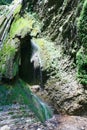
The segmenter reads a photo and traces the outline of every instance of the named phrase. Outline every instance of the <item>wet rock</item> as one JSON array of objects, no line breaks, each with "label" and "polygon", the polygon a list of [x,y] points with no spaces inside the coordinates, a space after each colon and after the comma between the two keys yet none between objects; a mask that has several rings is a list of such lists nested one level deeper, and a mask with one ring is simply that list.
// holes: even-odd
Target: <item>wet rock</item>
[{"label": "wet rock", "polygon": [[32,92],[36,92],[40,90],[40,86],[38,85],[33,85],[31,88]]},{"label": "wet rock", "polygon": [[0,130],[10,130],[10,127],[7,125],[6,125],[2,127],[1,126]]}]

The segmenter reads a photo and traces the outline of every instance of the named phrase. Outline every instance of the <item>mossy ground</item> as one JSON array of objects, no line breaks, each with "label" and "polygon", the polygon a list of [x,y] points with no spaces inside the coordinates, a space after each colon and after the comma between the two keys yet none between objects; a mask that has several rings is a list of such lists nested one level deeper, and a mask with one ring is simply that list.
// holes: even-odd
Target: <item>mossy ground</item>
[{"label": "mossy ground", "polygon": [[[29,89],[27,84],[21,80],[19,80],[14,83],[10,84],[3,84],[5,85],[1,84],[0,87],[0,105],[8,105],[16,103],[23,104],[28,104],[29,102],[28,98],[25,97],[24,94],[23,88],[25,87],[26,90],[26,86],[28,90]],[[30,90],[29,91],[30,93]]]}]

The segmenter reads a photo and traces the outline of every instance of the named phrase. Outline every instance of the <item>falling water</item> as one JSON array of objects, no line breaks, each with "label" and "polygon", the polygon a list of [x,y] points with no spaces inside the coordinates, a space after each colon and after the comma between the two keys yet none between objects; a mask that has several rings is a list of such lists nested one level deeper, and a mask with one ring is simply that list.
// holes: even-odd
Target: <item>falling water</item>
[{"label": "falling water", "polygon": [[[32,94],[32,100],[37,108],[38,110],[38,113],[40,116],[39,118],[44,121],[44,120],[47,120],[50,119],[52,117],[52,111],[51,111],[50,107],[40,100],[36,95]],[[39,108],[39,109],[38,108]]]},{"label": "falling water", "polygon": [[25,96],[28,100],[28,104],[29,108],[33,111],[41,122],[43,122],[51,118],[53,114],[53,113],[49,106],[42,101],[34,94],[33,94],[29,88],[29,86],[27,89],[25,82],[21,80],[20,79],[19,86],[20,87],[21,87],[24,94],[24,98]]},{"label": "falling water", "polygon": [[38,78],[37,78],[39,75],[40,85],[42,90],[43,88],[42,76],[42,72],[41,67],[42,66],[41,59],[39,53],[39,48],[36,43],[32,40],[31,41],[32,51],[32,55],[30,60],[31,62],[32,64],[33,62],[34,70],[34,82],[35,80],[35,83]]}]

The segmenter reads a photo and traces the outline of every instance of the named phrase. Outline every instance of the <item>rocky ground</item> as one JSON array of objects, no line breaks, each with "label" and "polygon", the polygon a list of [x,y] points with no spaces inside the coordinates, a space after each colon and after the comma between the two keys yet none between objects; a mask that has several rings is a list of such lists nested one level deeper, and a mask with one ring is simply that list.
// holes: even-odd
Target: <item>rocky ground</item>
[{"label": "rocky ground", "polygon": [[55,120],[52,122],[49,121],[49,123],[42,124],[29,109],[25,106],[21,106],[17,104],[9,106],[7,106],[9,105],[0,107],[0,130],[43,130],[41,129],[46,130],[48,129],[51,130],[55,128],[56,128],[57,124],[57,122]]},{"label": "rocky ground", "polygon": [[25,106],[21,106],[17,104],[9,106],[4,106],[0,107],[0,130],[87,130],[87,118],[81,117],[68,116],[54,115],[53,118],[45,122],[44,124],[39,121],[37,120],[39,119],[36,119],[34,114]]}]

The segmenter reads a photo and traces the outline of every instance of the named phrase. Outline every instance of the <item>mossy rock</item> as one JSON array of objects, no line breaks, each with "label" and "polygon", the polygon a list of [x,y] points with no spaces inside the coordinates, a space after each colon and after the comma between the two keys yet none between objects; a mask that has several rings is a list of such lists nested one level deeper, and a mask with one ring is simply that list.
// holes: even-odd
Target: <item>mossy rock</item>
[{"label": "mossy rock", "polygon": [[20,41],[17,39],[12,40],[14,39],[7,39],[9,40],[5,42],[3,47],[1,51],[0,52],[0,72],[1,78],[5,77],[6,78],[11,79],[16,76],[16,75],[18,71],[18,64],[19,56],[16,54],[18,50],[18,45],[20,45]]},{"label": "mossy rock", "polygon": [[84,84],[85,86],[87,83],[87,54],[85,54],[85,50],[82,46],[81,49],[78,51],[77,56],[77,64],[78,72],[78,76],[80,83]]},{"label": "mossy rock", "polygon": [[57,50],[55,49],[54,44],[54,43],[44,38],[36,38],[38,39],[34,39],[36,43],[40,48],[39,49],[40,60],[41,60],[42,71],[46,73],[47,77],[50,77],[50,79],[53,74],[53,77],[56,77],[58,72],[58,62],[57,57],[61,55],[57,55],[59,54]]},{"label": "mossy rock", "polygon": [[87,85],[87,0],[85,0],[84,4],[83,5],[82,11],[78,21],[77,28],[78,26],[78,34],[80,41],[79,39],[80,43],[79,43],[81,47],[79,51],[78,50],[77,55],[76,59],[77,57],[77,62],[78,76],[80,80],[81,83],[85,85]]},{"label": "mossy rock", "polygon": [[16,36],[21,36],[21,38],[23,38],[27,35],[36,36],[39,32],[40,34],[40,27],[41,25],[37,22],[33,16],[29,14],[26,14],[22,17],[20,17],[20,16],[16,18],[13,22],[11,26],[10,33],[10,37],[14,38]]}]

